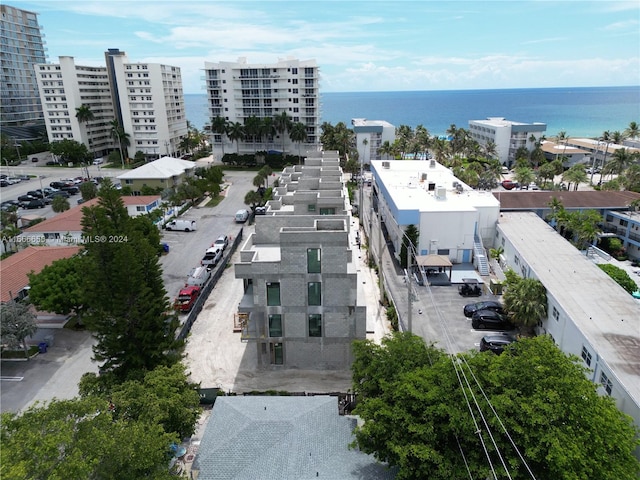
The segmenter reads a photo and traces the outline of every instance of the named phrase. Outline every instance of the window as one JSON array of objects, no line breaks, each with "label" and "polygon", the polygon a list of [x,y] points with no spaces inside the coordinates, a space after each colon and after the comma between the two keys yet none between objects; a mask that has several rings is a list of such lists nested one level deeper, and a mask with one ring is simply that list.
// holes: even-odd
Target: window
[{"label": "window", "polygon": [[283,363],[283,345],[280,343],[270,343],[270,364],[280,365],[284,364]]},{"label": "window", "polygon": [[318,314],[311,314],[308,316],[309,332],[309,337],[322,337],[322,315]]},{"label": "window", "polygon": [[553,318],[557,321],[559,320],[559,312],[555,306],[554,306],[552,310],[552,314]]},{"label": "window", "polygon": [[308,273],[321,273],[321,249],[317,248],[308,248],[307,251],[307,269]]},{"label": "window", "polygon": [[592,355],[591,354],[584,345],[582,348],[581,356],[586,364],[587,366],[591,366]]},{"label": "window", "polygon": [[308,305],[313,306],[320,306],[322,298],[321,297],[321,282],[308,282]]},{"label": "window", "polygon": [[267,282],[267,306],[281,306],[280,299],[280,282]]},{"label": "window", "polygon": [[281,314],[272,314],[268,316],[269,326],[269,337],[282,337],[282,318]]},{"label": "window", "polygon": [[316,208],[315,204],[309,204],[308,207],[308,212],[315,212]]},{"label": "window", "polygon": [[331,208],[321,208],[319,213],[321,214],[319,215],[335,215],[335,208],[333,207],[329,207]]},{"label": "window", "polygon": [[604,372],[601,372],[600,378],[600,382],[607,393],[608,394],[610,395],[612,390],[612,383],[611,381]]}]

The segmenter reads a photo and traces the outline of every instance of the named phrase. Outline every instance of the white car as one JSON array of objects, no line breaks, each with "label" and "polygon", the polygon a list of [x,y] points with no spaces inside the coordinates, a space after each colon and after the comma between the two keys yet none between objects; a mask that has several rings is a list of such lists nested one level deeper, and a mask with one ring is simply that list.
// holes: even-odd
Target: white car
[{"label": "white car", "polygon": [[93,165],[100,165],[104,163],[104,160],[102,158],[98,158],[93,161]]}]

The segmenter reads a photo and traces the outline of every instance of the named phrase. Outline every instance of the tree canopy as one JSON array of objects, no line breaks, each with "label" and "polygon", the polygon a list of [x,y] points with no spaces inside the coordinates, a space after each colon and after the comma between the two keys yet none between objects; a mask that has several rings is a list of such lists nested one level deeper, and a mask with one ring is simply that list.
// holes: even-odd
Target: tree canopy
[{"label": "tree canopy", "polygon": [[620,412],[611,398],[597,395],[596,385],[587,379],[585,369],[576,357],[566,357],[547,336],[518,340],[500,356],[485,352],[469,352],[453,357],[424,343],[420,338],[405,333],[386,338],[380,346],[370,341],[356,342],[353,372],[353,388],[360,396],[355,412],[365,421],[356,431],[355,446],[398,469],[397,479],[505,478],[505,470],[513,480],[531,478],[569,480],[592,478],[617,480],[637,478],[640,466],[632,453],[638,442],[632,420]]},{"label": "tree canopy", "polygon": [[86,325],[95,335],[97,342],[93,348],[95,361],[102,362],[101,370],[124,380],[161,365],[170,365],[180,358],[181,344],[174,338],[178,320],[170,310],[164,287],[157,255],[160,238],[158,230],[147,216],[129,217],[119,193],[109,181],[105,180],[100,188],[98,204],[83,208],[83,236],[98,240],[86,243],[85,293],[87,304],[92,306],[85,316]]},{"label": "tree canopy", "polygon": [[11,347],[22,347],[27,357],[28,351],[26,343],[26,338],[36,332],[37,328],[35,315],[31,310],[29,305],[16,301],[11,301],[3,304],[0,310],[0,340],[3,345],[7,345]]}]

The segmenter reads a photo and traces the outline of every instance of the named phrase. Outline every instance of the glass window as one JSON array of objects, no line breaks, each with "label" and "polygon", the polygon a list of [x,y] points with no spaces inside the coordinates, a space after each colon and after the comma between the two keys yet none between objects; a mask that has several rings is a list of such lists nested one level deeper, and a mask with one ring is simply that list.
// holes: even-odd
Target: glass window
[{"label": "glass window", "polygon": [[282,323],[281,314],[271,314],[268,316],[269,326],[269,337],[282,337]]},{"label": "glass window", "polygon": [[600,382],[607,393],[608,394],[610,395],[612,390],[612,382],[604,372],[602,372],[600,378]]},{"label": "glass window", "polygon": [[321,306],[321,282],[308,282],[308,305],[313,306]]},{"label": "glass window", "polygon": [[329,207],[327,208],[321,208],[320,211],[320,215],[335,215],[335,208],[333,207]]},{"label": "glass window", "polygon": [[591,366],[592,357],[591,353],[587,350],[587,348],[583,346],[582,349],[581,353],[581,357],[582,357],[587,366]]},{"label": "glass window", "polygon": [[307,251],[307,263],[308,273],[321,273],[321,249],[317,248],[308,248]]},{"label": "glass window", "polygon": [[308,212],[315,212],[316,208],[315,204],[309,204],[308,207]]},{"label": "glass window", "polygon": [[309,332],[309,337],[322,337],[322,315],[318,314],[311,314],[308,316]]},{"label": "glass window", "polygon": [[280,299],[280,282],[267,282],[267,306],[281,306]]}]

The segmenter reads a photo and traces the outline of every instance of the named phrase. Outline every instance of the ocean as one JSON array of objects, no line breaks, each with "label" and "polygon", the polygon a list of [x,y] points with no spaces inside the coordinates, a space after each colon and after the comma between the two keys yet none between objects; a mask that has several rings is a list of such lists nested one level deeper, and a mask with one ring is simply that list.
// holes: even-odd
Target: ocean
[{"label": "ocean", "polygon": [[[633,120],[640,123],[640,86],[625,87],[597,87],[432,91],[356,92],[321,93],[321,123],[328,122],[334,125],[341,121],[350,127],[352,118],[365,118],[371,120],[384,120],[396,126],[407,125],[413,128],[421,124],[433,135],[444,135],[451,125],[467,129],[469,120],[480,120],[489,117],[502,117],[508,120],[526,123],[540,122],[547,124],[546,137],[552,137],[564,130],[568,136],[594,138],[602,135],[605,130],[623,132]],[[209,122],[206,94],[185,94],[185,107],[188,120],[200,130]]]}]

